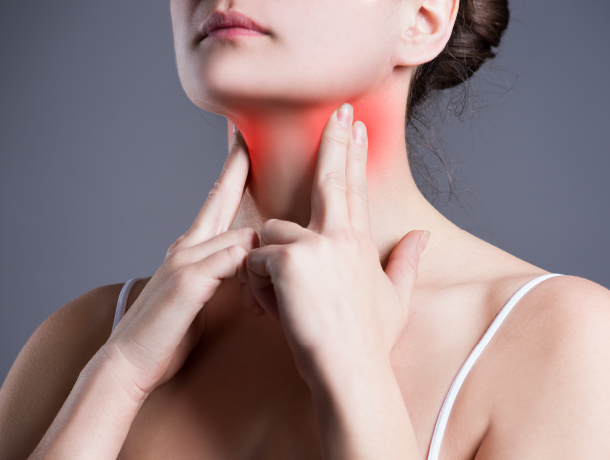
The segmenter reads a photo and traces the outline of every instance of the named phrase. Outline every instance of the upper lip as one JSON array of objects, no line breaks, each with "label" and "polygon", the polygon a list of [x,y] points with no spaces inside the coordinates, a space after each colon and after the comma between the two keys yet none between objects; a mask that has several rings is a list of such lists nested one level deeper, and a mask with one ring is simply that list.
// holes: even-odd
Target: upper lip
[{"label": "upper lip", "polygon": [[209,34],[218,29],[223,28],[243,28],[267,34],[268,31],[251,19],[241,13],[234,11],[230,11],[228,12],[214,12],[204,22],[200,30],[200,40],[205,39]]}]

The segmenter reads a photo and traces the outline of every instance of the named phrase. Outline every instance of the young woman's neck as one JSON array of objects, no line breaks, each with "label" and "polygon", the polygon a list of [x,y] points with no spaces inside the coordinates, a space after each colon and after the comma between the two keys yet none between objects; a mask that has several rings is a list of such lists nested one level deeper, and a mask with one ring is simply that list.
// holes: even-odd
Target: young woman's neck
[{"label": "young woman's neck", "polygon": [[[247,144],[251,160],[250,179],[246,194],[233,228],[250,227],[259,228],[264,221],[273,218],[292,221],[304,226],[309,224],[311,207],[311,190],[321,134],[330,115],[341,103],[324,106],[258,108],[250,113],[243,111],[237,124]],[[405,104],[408,88],[402,78],[390,78],[376,91],[349,102],[354,108],[354,120],[360,120],[366,125],[369,139],[367,170],[368,190],[373,236],[379,248],[382,262],[386,261],[393,247],[408,231],[416,229],[430,229],[433,237],[456,228],[431,206],[418,190],[410,172],[404,135],[405,119]]]}]

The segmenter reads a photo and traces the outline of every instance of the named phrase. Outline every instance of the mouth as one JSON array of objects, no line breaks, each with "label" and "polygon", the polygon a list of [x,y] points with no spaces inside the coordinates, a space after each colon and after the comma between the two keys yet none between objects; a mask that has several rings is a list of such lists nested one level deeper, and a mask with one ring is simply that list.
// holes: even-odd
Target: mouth
[{"label": "mouth", "polygon": [[244,15],[235,11],[227,12],[215,12],[210,15],[202,25],[196,41],[200,42],[206,39],[219,38],[231,38],[243,35],[269,35],[268,31],[251,19]]}]

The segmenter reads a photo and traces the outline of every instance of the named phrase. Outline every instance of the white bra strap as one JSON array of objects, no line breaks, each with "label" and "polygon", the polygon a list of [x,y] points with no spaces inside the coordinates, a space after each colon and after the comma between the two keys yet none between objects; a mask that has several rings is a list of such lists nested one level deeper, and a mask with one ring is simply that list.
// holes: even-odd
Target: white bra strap
[{"label": "white bra strap", "polygon": [[441,445],[449,417],[451,411],[457,395],[467,375],[482,352],[511,310],[526,293],[538,284],[550,278],[557,276],[564,276],[561,274],[547,274],[536,278],[526,284],[516,292],[498,314],[488,329],[462,366],[455,378],[444,401],[436,423],[429,450],[427,460],[438,460]]},{"label": "white bra strap", "polygon": [[112,332],[115,328],[124,315],[128,298],[130,291],[135,283],[142,278],[133,278],[125,283],[120,293],[115,313],[114,322],[113,321]]}]

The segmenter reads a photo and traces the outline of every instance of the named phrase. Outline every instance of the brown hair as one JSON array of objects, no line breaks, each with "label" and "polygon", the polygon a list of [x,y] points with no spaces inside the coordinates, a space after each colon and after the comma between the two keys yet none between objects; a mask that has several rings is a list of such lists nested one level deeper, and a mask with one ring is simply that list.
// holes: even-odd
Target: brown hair
[{"label": "brown hair", "polygon": [[[427,104],[433,95],[466,82],[485,62],[497,56],[495,49],[499,46],[502,36],[508,25],[509,15],[508,0],[459,0],[459,8],[452,34],[445,48],[435,59],[418,67],[413,77],[407,104],[407,126],[421,138],[423,127],[430,129],[426,114]],[[440,192],[432,173],[424,160],[425,155],[416,155],[417,147],[412,155],[410,147],[409,152],[411,168],[418,180],[418,185],[432,196],[432,201],[436,201]],[[449,176],[450,196],[453,192],[452,185],[453,180],[448,170],[443,153],[426,141],[424,143],[442,165]],[[459,105],[463,111],[465,102]],[[462,92],[464,98],[467,92]]]}]

